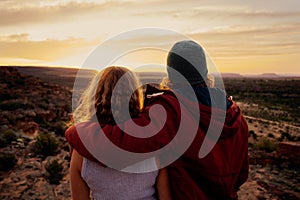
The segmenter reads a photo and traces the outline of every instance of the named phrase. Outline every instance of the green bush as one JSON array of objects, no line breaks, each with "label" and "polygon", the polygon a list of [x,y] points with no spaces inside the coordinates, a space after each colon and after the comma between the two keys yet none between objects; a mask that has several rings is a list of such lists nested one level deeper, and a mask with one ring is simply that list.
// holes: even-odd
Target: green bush
[{"label": "green bush", "polygon": [[11,130],[7,130],[3,132],[1,136],[8,142],[11,143],[12,141],[16,141],[17,139],[17,137],[15,133],[13,133],[15,132]]},{"label": "green bush", "polygon": [[57,139],[56,139],[50,135],[45,133],[42,133],[38,135],[35,142],[33,145],[33,152],[37,154],[45,156],[45,157],[54,155],[57,153],[58,143]]},{"label": "green bush", "polygon": [[253,148],[253,143],[249,142],[248,145],[249,148]]},{"label": "green bush", "polygon": [[59,163],[57,159],[50,161],[45,165],[45,168],[47,172],[47,179],[49,180],[50,184],[59,184],[59,181],[62,179],[63,175],[62,173],[63,169],[62,163]]},{"label": "green bush", "polygon": [[16,124],[17,123],[16,120],[15,116],[5,115],[4,114],[4,118],[6,118],[10,124]]},{"label": "green bush", "polygon": [[4,147],[11,144],[12,141],[16,141],[17,137],[15,133],[11,130],[7,130],[3,132],[2,132],[0,136],[0,147]]},{"label": "green bush", "polygon": [[257,134],[252,130],[250,130],[248,134],[250,138],[252,136],[256,141],[257,137]]},{"label": "green bush", "polygon": [[64,136],[64,134],[67,128],[65,123],[61,121],[57,121],[59,122],[54,122],[51,127],[52,130],[55,131],[56,136],[57,135]]},{"label": "green bush", "polygon": [[31,103],[27,102],[28,103],[14,102],[1,102],[0,105],[0,109],[2,110],[13,111],[19,109],[25,109],[23,110],[33,109],[34,107],[35,106]]},{"label": "green bush", "polygon": [[19,95],[11,93],[12,92],[4,92],[0,94],[0,100],[3,101],[8,100],[15,99],[19,98]]},{"label": "green bush", "polygon": [[286,139],[289,141],[295,141],[296,138],[288,133],[289,132],[281,132],[281,135],[280,139],[282,142],[285,138]]},{"label": "green bush", "polygon": [[42,97],[42,102],[46,103],[47,104],[51,103],[50,102],[48,98],[46,97]]},{"label": "green bush", "polygon": [[276,151],[278,148],[278,144],[275,142],[265,138],[264,138],[258,142],[254,144],[253,143],[253,148],[257,150],[262,150],[270,153],[271,152]]},{"label": "green bush", "polygon": [[49,108],[49,104],[48,104],[44,102],[39,102],[37,105],[38,107],[44,109],[44,110],[48,110]]},{"label": "green bush", "polygon": [[15,83],[16,85],[20,85],[23,86],[26,82],[25,83],[25,78],[23,77],[21,77],[17,79],[16,78]]},{"label": "green bush", "polygon": [[0,148],[7,146],[7,144],[6,140],[1,137],[0,138]]},{"label": "green bush", "polygon": [[0,171],[8,171],[13,168],[16,163],[17,160],[16,159],[14,154],[5,153],[1,153],[0,156]]}]

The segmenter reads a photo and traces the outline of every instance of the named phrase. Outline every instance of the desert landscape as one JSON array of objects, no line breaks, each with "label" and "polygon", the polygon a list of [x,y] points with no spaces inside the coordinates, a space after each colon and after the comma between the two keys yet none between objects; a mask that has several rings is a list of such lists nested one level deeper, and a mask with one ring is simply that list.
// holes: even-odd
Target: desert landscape
[{"label": "desert landscape", "polygon": [[[70,118],[69,117],[72,110],[72,91],[75,78],[78,70],[69,68],[19,67],[0,67],[0,165],[0,199],[70,199],[69,178],[68,172],[70,159],[69,148],[63,136]],[[228,95],[232,96],[241,108],[248,123],[249,129],[249,141],[250,171],[248,181],[240,188],[239,195],[240,199],[260,200],[265,199],[280,199],[293,200],[300,199],[300,81],[300,77],[284,76],[273,74],[264,74],[251,77],[233,74],[224,74],[223,80]],[[158,83],[165,74],[157,73],[150,75],[139,73],[142,82],[154,81]],[[88,83],[94,71],[84,70],[79,78],[83,80],[83,84]]]}]

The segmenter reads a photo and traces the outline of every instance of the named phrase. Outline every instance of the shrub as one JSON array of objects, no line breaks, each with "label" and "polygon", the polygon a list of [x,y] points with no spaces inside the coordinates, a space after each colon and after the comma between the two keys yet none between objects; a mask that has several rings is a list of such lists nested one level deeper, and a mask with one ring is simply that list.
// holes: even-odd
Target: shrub
[{"label": "shrub", "polygon": [[26,103],[20,102],[1,102],[0,105],[0,109],[2,110],[13,111],[19,109],[25,109],[23,110],[33,109],[34,107],[35,106],[31,103],[27,102]]},{"label": "shrub", "polygon": [[16,163],[17,160],[16,159],[14,154],[6,153],[1,153],[0,156],[0,171],[8,171],[13,168]]},{"label": "shrub", "polygon": [[14,94],[10,92],[8,93],[9,92],[4,92],[0,94],[0,100],[3,101],[7,100],[16,99],[20,97],[16,94]]},{"label": "shrub", "polygon": [[63,175],[62,173],[63,169],[62,163],[59,163],[57,159],[50,161],[45,165],[45,168],[47,172],[47,179],[49,180],[50,184],[59,184],[59,181],[62,179]]},{"label": "shrub", "polygon": [[13,133],[15,132],[11,130],[7,130],[2,133],[2,137],[8,142],[11,143],[12,141],[16,141],[17,137],[15,133]]},{"label": "shrub", "polygon": [[1,137],[0,138],[0,148],[5,147],[7,144],[6,140]]},{"label": "shrub", "polygon": [[51,103],[50,102],[48,98],[46,97],[42,97],[42,102],[46,103],[47,104]]},{"label": "shrub", "polygon": [[44,109],[44,110],[48,110],[49,108],[49,104],[48,104],[44,102],[39,102],[37,105],[38,107]]},{"label": "shrub", "polygon": [[249,137],[251,137],[252,136],[256,141],[257,137],[257,134],[252,130],[250,130],[249,133]]},{"label": "shrub", "polygon": [[65,123],[61,121],[59,121],[50,123],[47,124],[50,130],[55,132],[56,135],[64,136],[64,134],[66,130],[67,127],[66,127]]},{"label": "shrub", "polygon": [[5,113],[4,118],[6,118],[10,124],[16,124],[16,121],[15,116],[7,115]]},{"label": "shrub", "polygon": [[47,156],[55,155],[57,152],[58,145],[58,141],[53,137],[51,135],[44,133],[42,133],[37,136],[36,140],[33,146],[33,152],[37,154],[42,155],[46,157]]},{"label": "shrub", "polygon": [[262,150],[270,153],[271,152],[276,151],[278,147],[278,144],[275,142],[265,138],[264,138],[258,142],[254,144],[253,143],[253,148],[257,150]]},{"label": "shrub", "polygon": [[4,147],[10,144],[11,144],[12,141],[16,141],[17,137],[15,133],[11,130],[7,130],[3,132],[2,132],[0,136],[0,147]]},{"label": "shrub", "polygon": [[25,84],[25,80],[24,77],[23,77],[16,79],[15,82],[16,85],[24,85]]},{"label": "shrub", "polygon": [[282,142],[285,138],[286,139],[289,141],[294,141],[296,138],[288,133],[289,132],[281,132],[281,137],[280,138]]},{"label": "shrub", "polygon": [[253,148],[253,143],[249,142],[248,145],[249,148]]}]

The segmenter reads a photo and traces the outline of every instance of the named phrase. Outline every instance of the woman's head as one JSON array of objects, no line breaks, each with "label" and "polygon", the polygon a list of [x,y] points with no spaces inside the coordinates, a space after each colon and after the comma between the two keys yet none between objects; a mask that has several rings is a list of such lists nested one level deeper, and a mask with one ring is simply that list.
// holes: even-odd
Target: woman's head
[{"label": "woman's head", "polygon": [[[143,93],[136,76],[133,72],[126,68],[122,67],[113,66],[104,69],[95,76],[88,87],[85,91],[81,97],[79,106],[76,109],[73,114],[74,119],[76,123],[84,121],[95,121],[97,120],[101,123],[115,123],[114,118],[112,114],[112,105],[114,110],[114,116],[123,121],[127,119],[123,112],[120,111],[129,104],[129,112],[132,118],[133,117],[137,116],[140,111],[143,107]],[[122,81],[118,82],[122,77]],[[116,87],[117,82],[119,87]],[[114,93],[114,98],[111,97]]]}]

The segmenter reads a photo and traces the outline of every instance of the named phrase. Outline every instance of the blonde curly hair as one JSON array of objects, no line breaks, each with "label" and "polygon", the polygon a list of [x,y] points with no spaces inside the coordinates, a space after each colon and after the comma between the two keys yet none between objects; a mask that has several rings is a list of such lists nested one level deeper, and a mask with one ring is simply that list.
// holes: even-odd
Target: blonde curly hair
[{"label": "blonde curly hair", "polygon": [[[131,117],[136,117],[140,112],[143,108],[143,92],[141,87],[139,87],[139,82],[137,77],[135,73],[124,67],[115,66],[111,66],[103,70],[96,75],[82,95],[79,101],[79,104],[73,113],[73,117],[74,123],[77,123],[87,121],[97,121],[101,124],[115,124],[114,116],[123,121],[127,120],[126,116],[122,116],[122,113],[118,111],[127,104],[129,103],[129,108],[129,113]],[[117,83],[122,76],[122,80],[119,87],[115,87]],[[111,108],[113,104],[115,112],[113,117]],[[116,97],[112,99],[112,95],[113,91]],[[130,91],[134,91],[132,95]],[[130,97],[129,102],[128,101],[129,95]]]}]

